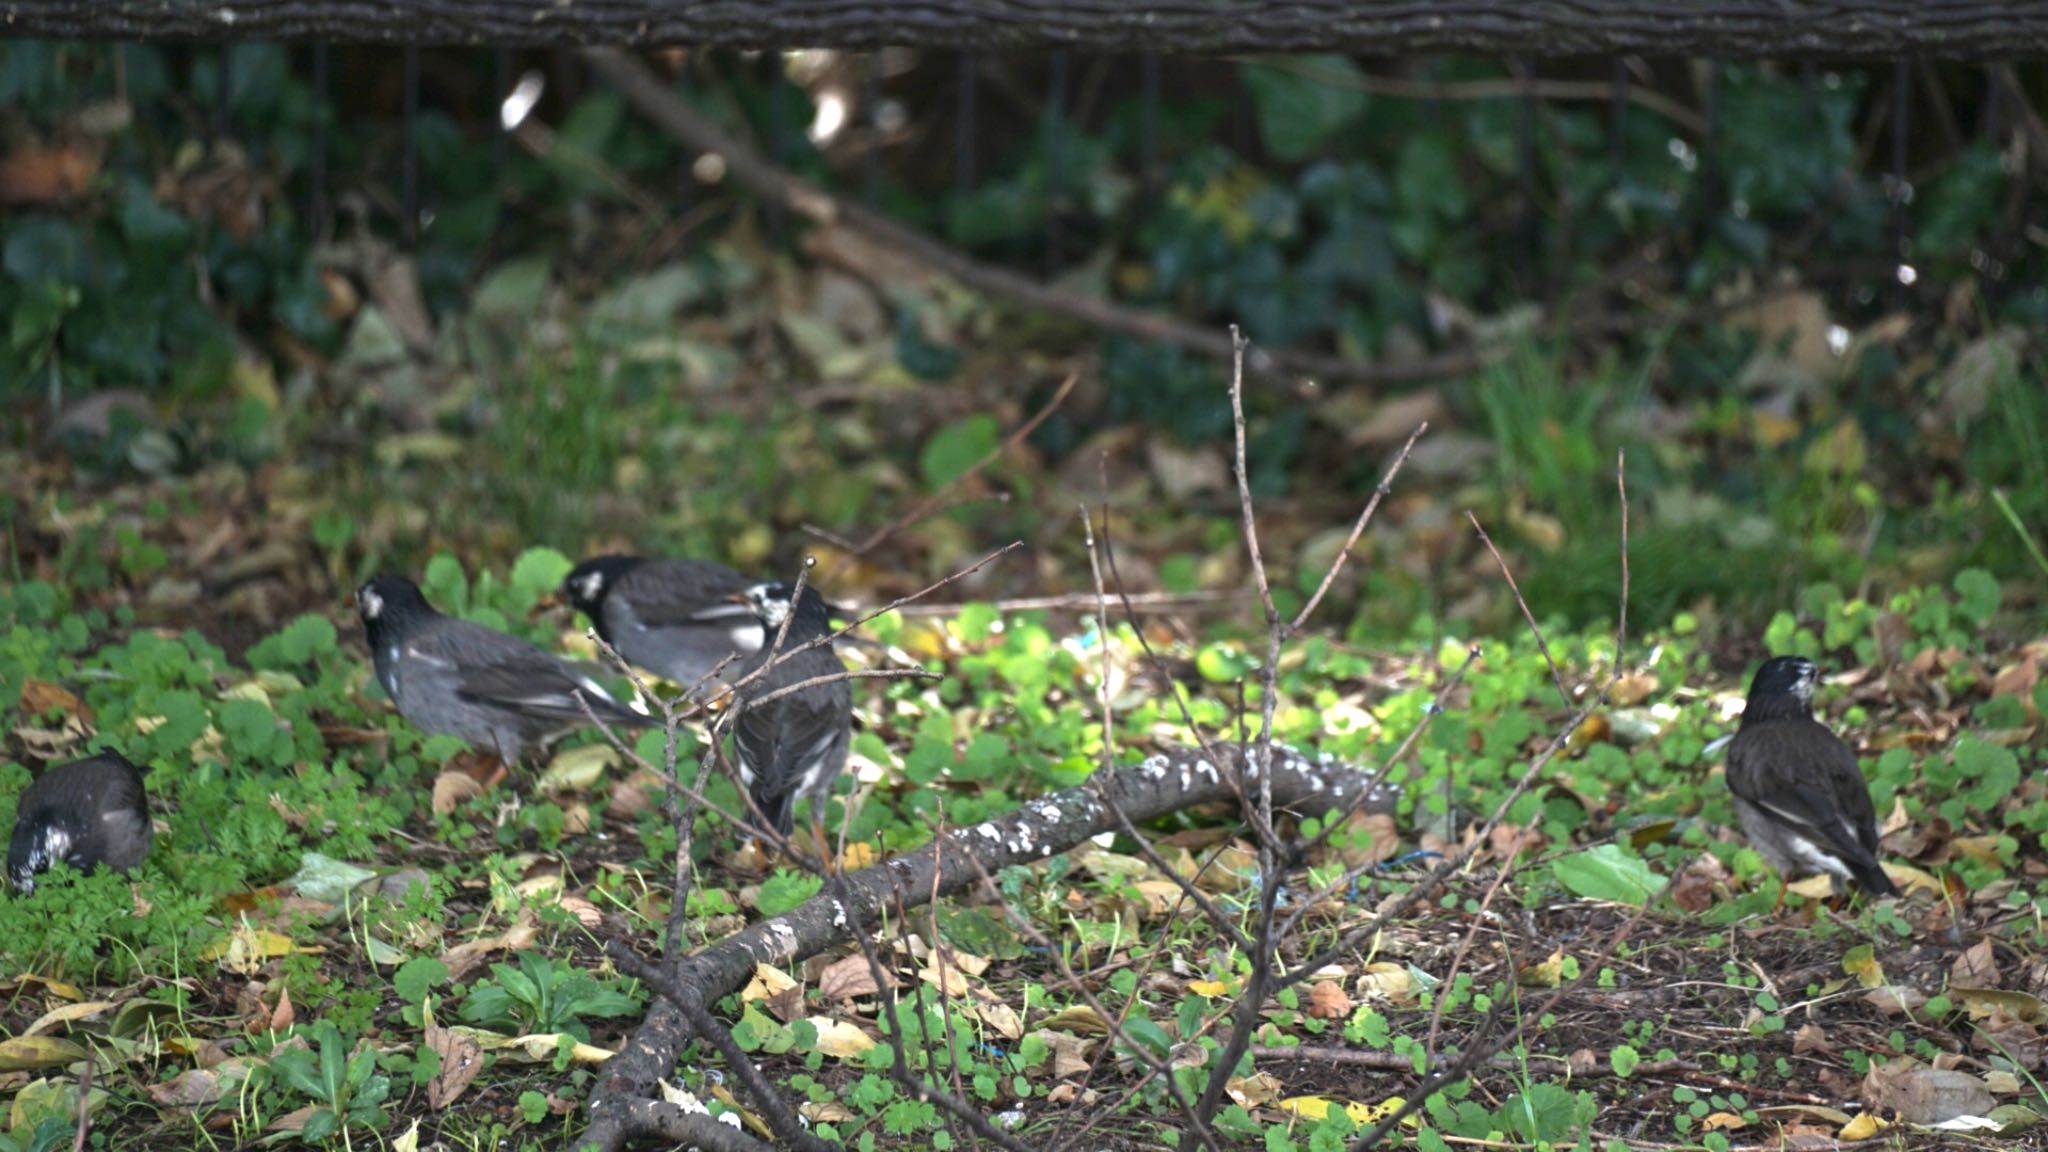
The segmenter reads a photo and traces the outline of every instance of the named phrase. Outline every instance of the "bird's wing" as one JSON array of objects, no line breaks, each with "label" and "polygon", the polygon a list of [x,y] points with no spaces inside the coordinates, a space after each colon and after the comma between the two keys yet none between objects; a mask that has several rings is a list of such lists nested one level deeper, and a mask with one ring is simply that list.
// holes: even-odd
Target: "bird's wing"
[{"label": "bird's wing", "polygon": [[590,711],[609,721],[638,722],[645,719],[621,706],[603,686],[566,663],[518,639],[475,624],[452,619],[442,626],[415,638],[406,645],[404,654],[412,661],[443,670],[449,676],[458,695],[473,702],[501,708],[530,716],[574,722],[588,719],[579,697],[589,700]]},{"label": "bird's wing", "polygon": [[719,565],[701,561],[672,560],[642,565],[624,577],[612,593],[631,602],[633,614],[643,626],[654,628],[723,626],[753,619],[751,607],[730,602],[728,598],[744,590],[752,583],[735,571]]},{"label": "bird's wing", "polygon": [[1732,791],[1793,832],[1858,868],[1876,868],[1877,835],[1874,809],[1865,780],[1852,750],[1814,720],[1772,721],[1743,728],[1728,748],[1727,780]]},{"label": "bird's wing", "polygon": [[[851,695],[849,684],[842,680],[812,687],[742,711],[734,726],[735,748],[756,802],[784,833],[788,832],[792,802],[808,784],[835,779],[844,766],[850,741]],[[797,654],[771,669],[753,693],[760,695],[844,670],[842,665],[823,648]]]}]

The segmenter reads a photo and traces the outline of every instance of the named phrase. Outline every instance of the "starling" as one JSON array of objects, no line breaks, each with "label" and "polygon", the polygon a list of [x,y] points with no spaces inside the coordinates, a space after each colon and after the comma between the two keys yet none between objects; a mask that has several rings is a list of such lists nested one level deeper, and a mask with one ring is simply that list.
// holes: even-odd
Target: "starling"
[{"label": "starling", "polygon": [[[832,633],[827,602],[808,587],[792,604],[793,589],[785,582],[771,582],[751,587],[733,599],[749,606],[768,641],[747,663],[747,674],[767,665],[765,673],[740,687],[733,741],[739,772],[756,806],[785,839],[792,828],[795,801],[810,799],[812,834],[821,861],[829,867],[831,858],[824,832],[825,802],[846,764],[851,734],[852,694],[841,663],[828,643],[808,648],[802,646]],[[777,660],[770,664],[767,649],[787,618],[790,623]],[[750,702],[795,685],[805,686],[755,706]],[[824,683],[805,683],[831,676],[841,677]]]},{"label": "starling", "polygon": [[562,584],[561,597],[590,619],[598,634],[630,663],[682,686],[696,688],[724,663],[723,680],[736,679],[739,665],[732,655],[749,656],[764,646],[761,624],[748,606],[733,600],[754,582],[723,565],[687,559],[652,559],[622,555],[606,555],[584,560],[571,571]]},{"label": "starling", "polygon": [[8,874],[14,888],[25,895],[35,888],[35,877],[60,860],[83,873],[102,865],[120,872],[135,868],[147,857],[153,837],[142,770],[115,751],[107,751],[48,770],[21,794],[8,855]]},{"label": "starling", "polygon": [[361,586],[356,595],[379,681],[406,720],[424,732],[452,734],[508,764],[516,763],[525,750],[595,716],[607,724],[624,727],[648,726],[653,721],[620,705],[601,685],[566,662],[523,641],[475,623],[448,617],[431,608],[416,583],[401,576],[383,575]]},{"label": "starling", "polygon": [[1837,896],[1849,880],[1874,897],[1899,895],[1878,861],[1879,837],[1872,798],[1853,751],[1811,715],[1811,697],[1818,670],[1812,662],[1795,656],[1768,660],[1753,677],[1739,729],[1728,748],[1726,776],[1744,831],[1755,848],[1783,878],[1809,874],[1827,874]]}]

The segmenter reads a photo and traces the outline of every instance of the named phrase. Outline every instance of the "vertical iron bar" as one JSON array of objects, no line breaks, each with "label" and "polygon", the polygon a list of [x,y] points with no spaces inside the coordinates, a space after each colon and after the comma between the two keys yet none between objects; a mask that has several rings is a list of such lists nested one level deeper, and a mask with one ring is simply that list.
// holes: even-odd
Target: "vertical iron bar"
[{"label": "vertical iron bar", "polygon": [[1908,235],[1908,207],[1911,195],[1908,167],[1908,139],[1912,62],[1905,57],[1895,62],[1892,116],[1892,201],[1891,206],[1895,257],[1897,264],[1893,278],[1894,298],[1902,305],[1910,294],[1907,280],[1909,264]]},{"label": "vertical iron bar", "polygon": [[327,166],[328,126],[332,113],[331,103],[329,45],[323,41],[312,45],[312,62],[315,105],[309,171],[308,225],[309,235],[316,238],[325,234],[327,216]]},{"label": "vertical iron bar", "polygon": [[[1994,314],[2002,295],[2003,267],[2002,261],[2009,250],[2003,224],[1994,224],[1990,235],[1984,239],[1979,251],[1977,284],[1987,313]],[[2005,162],[2004,87],[1994,66],[1986,69],[1987,86],[1982,116],[1984,134],[1999,155],[2002,170]]]},{"label": "vertical iron bar", "polygon": [[224,43],[218,48],[217,63],[217,89],[210,127],[214,136],[219,139],[228,136],[231,125],[231,94],[234,76],[234,44]]},{"label": "vertical iron bar", "polygon": [[1046,243],[1045,255],[1048,272],[1057,266],[1061,258],[1060,212],[1065,185],[1063,124],[1069,79],[1069,59],[1066,50],[1054,49],[1050,57],[1050,71],[1044,129],[1047,167],[1045,206]]},{"label": "vertical iron bar", "polygon": [[1160,149],[1158,140],[1162,61],[1157,53],[1147,52],[1140,56],[1140,75],[1141,91],[1139,161],[1141,184],[1148,193],[1155,189],[1159,176]]},{"label": "vertical iron bar", "polygon": [[[785,167],[790,153],[789,141],[787,95],[782,54],[777,50],[769,50],[763,54],[768,62],[769,101],[771,152],[777,167]],[[771,201],[768,206],[768,222],[770,241],[778,247],[783,243],[786,226],[786,217],[780,201]]]},{"label": "vertical iron bar", "polygon": [[879,76],[881,65],[881,51],[877,50],[869,53],[865,63],[861,84],[860,103],[862,118],[867,130],[863,158],[863,201],[871,211],[878,205],[881,168],[880,164],[881,134],[879,88]]},{"label": "vertical iron bar", "polygon": [[407,248],[413,248],[417,243],[420,214],[420,196],[417,134],[420,90],[420,54],[417,45],[407,45],[403,50],[403,96],[402,237]]},{"label": "vertical iron bar", "polygon": [[1709,222],[1719,203],[1721,107],[1721,89],[1723,78],[1723,63],[1717,59],[1709,61],[1704,104],[1704,134],[1698,154],[1699,192],[1698,202],[1699,224],[1702,228]]},{"label": "vertical iron bar", "polygon": [[490,111],[498,127],[493,136],[493,166],[501,184],[507,163],[508,131],[503,120],[504,103],[510,93],[512,78],[512,54],[510,48],[501,46],[494,49],[492,58]]},{"label": "vertical iron bar", "polygon": [[1530,268],[1542,279],[1541,241],[1535,181],[1536,155],[1536,101],[1534,91],[1534,63],[1529,58],[1517,58],[1512,65],[1521,89],[1518,134],[1517,177],[1521,217],[1520,226],[1522,247]]},{"label": "vertical iron bar", "polygon": [[978,73],[978,61],[974,52],[963,52],[959,59],[959,67],[955,165],[957,190],[962,196],[970,193],[974,186],[974,168],[976,131],[975,127]]},{"label": "vertical iron bar", "polygon": [[1626,60],[1618,57],[1613,64],[1611,122],[1611,160],[1614,182],[1618,186],[1625,182],[1627,154],[1627,121],[1630,79]]}]

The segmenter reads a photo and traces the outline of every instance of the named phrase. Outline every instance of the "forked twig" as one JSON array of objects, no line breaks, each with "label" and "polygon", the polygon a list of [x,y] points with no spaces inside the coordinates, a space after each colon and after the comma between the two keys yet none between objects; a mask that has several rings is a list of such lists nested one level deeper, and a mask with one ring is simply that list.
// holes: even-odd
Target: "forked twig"
[{"label": "forked twig", "polygon": [[1533,614],[1522,594],[1510,568],[1474,514],[1468,510],[1467,517],[1483,543],[1495,559],[1531,631],[1552,675],[1564,707],[1570,708],[1572,704],[1571,694],[1564,681],[1561,671]]}]

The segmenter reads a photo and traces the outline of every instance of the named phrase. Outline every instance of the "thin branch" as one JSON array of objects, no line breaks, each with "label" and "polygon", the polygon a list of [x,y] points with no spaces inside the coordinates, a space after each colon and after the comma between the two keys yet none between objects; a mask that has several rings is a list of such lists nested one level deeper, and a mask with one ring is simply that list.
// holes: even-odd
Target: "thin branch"
[{"label": "thin branch", "polygon": [[1496,561],[1523,615],[1550,670],[1564,707],[1572,707],[1571,694],[1530,607],[1524,598],[1510,568],[1474,514],[1468,510],[1467,517],[1482,541]]},{"label": "thin branch", "polygon": [[1426,421],[1419,424],[1403,446],[1377,485],[1372,496],[1353,525],[1343,545],[1337,553],[1317,588],[1289,625],[1289,633],[1298,631],[1319,605],[1384,498],[1390,493],[1391,483],[1406,461],[1415,444],[1428,428]]},{"label": "thin branch", "polygon": [[1051,398],[1033,415],[987,453],[936,491],[926,496],[900,517],[878,529],[856,546],[848,560],[866,555],[903,529],[917,523],[940,507],[953,489],[963,484],[1024,440],[1057,410],[1074,388],[1079,379],[1078,373],[1070,373]]}]

